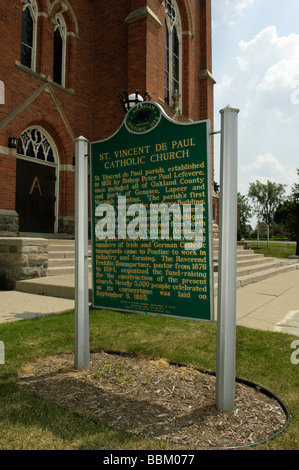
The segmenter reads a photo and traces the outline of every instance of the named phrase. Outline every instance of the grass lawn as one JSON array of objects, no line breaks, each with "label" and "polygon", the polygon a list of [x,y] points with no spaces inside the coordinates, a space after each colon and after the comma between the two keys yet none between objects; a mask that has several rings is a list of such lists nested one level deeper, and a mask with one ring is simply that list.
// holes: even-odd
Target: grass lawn
[{"label": "grass lawn", "polygon": [[[81,417],[54,403],[35,397],[17,383],[17,373],[23,365],[34,360],[56,354],[74,351],[74,311],[58,315],[9,323],[0,325],[0,339],[5,345],[5,364],[0,366],[0,450],[170,450],[179,448],[169,443],[155,441],[149,438],[110,428],[104,423],[97,424],[91,421],[88,416]],[[216,323],[207,323],[149,315],[121,313],[103,310],[90,310],[90,344],[92,350],[107,349],[138,353],[154,357],[160,357],[213,371],[216,367]],[[299,422],[299,365],[292,365],[290,358],[292,353],[291,344],[297,338],[284,334],[258,331],[237,326],[237,376],[254,382],[268,389],[279,397],[287,406],[291,415],[291,422],[285,431],[274,439],[251,449],[276,450],[298,450]]]},{"label": "grass lawn", "polygon": [[283,243],[275,242],[270,242],[267,248],[267,241],[260,241],[258,248],[257,242],[250,242],[251,248],[257,253],[264,254],[264,256],[268,257],[287,258],[292,255],[295,255],[296,251],[296,244],[287,242]]}]

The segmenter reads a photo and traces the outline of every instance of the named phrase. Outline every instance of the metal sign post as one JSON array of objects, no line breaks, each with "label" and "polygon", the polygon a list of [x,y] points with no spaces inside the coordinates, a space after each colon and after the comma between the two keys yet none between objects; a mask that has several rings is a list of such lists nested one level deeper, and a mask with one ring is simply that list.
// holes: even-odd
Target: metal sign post
[{"label": "metal sign post", "polygon": [[237,252],[237,171],[238,149],[238,116],[239,110],[228,105],[225,109],[221,110],[221,152],[220,185],[221,190],[220,205],[220,223],[219,258],[218,291],[217,336],[216,395],[216,405],[219,410],[226,411],[233,411],[235,400],[235,368],[236,346],[236,274]]},{"label": "metal sign post", "polygon": [[75,178],[76,186],[75,209],[76,213],[75,220],[75,366],[79,369],[89,368],[90,362],[89,331],[89,309],[88,286],[88,157],[88,141],[82,136],[75,140],[75,149],[76,167]]},{"label": "metal sign post", "polygon": [[3,342],[1,340],[0,343],[0,363],[1,365],[5,364],[5,346]]}]

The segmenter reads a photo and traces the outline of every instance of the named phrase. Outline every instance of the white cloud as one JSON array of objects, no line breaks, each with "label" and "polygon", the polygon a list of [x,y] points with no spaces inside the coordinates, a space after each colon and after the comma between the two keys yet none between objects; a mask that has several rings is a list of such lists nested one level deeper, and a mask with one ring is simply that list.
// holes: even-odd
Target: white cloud
[{"label": "white cloud", "polygon": [[[272,153],[260,154],[256,156],[252,162],[246,165],[241,165],[239,168],[239,174],[240,182],[239,187],[243,189],[245,194],[247,193],[249,183],[254,182],[258,180],[264,184],[269,180],[273,182],[286,185],[286,194],[290,193],[290,188],[294,183],[295,179],[295,171],[290,171],[282,165]],[[245,176],[246,182],[243,180]]]},{"label": "white cloud", "polygon": [[299,34],[291,34],[288,36],[279,37],[275,26],[271,26],[264,29],[249,42],[241,41],[239,45],[240,54],[237,60],[240,70],[239,80],[246,73],[250,78],[246,84],[246,90],[250,93],[253,100],[258,104],[262,102],[264,109],[275,109],[280,111],[280,113],[297,112],[297,109],[289,110],[292,103],[293,90],[298,86],[299,72]]},{"label": "white cloud", "polygon": [[263,178],[269,179],[274,178],[283,174],[284,170],[282,166],[274,156],[274,155],[270,153],[263,155],[258,155],[253,161],[253,162],[247,165],[240,166],[239,172],[241,173],[255,175],[259,175],[260,178],[265,177]]},{"label": "white cloud", "polygon": [[263,114],[263,120],[286,122],[294,117],[299,118],[299,34],[291,34],[287,36],[279,36],[276,26],[270,26],[263,29],[249,41],[239,41],[239,53],[235,61],[236,67],[218,81],[215,87],[215,101],[225,104],[227,98],[240,108],[245,118]]},{"label": "white cloud", "polygon": [[236,18],[240,18],[243,14],[247,8],[254,4],[255,0],[239,0],[232,2],[232,6],[234,10],[234,17]]},{"label": "white cloud", "polygon": [[244,13],[247,8],[254,4],[255,0],[222,0],[219,2],[215,2],[213,5],[213,27],[217,27],[223,25],[232,26],[236,24],[240,20]]},{"label": "white cloud", "polygon": [[[296,16],[295,11],[299,10],[297,3],[292,0],[293,8],[289,10],[290,21],[285,16],[285,11],[279,0],[271,1],[269,6],[268,0],[250,1],[214,0],[214,16],[217,26],[214,36],[214,75],[217,81],[215,88],[215,109],[214,118],[215,130],[220,129],[219,110],[230,103],[240,109],[239,118],[239,155],[238,188],[241,194],[248,194],[249,184],[258,180],[264,183],[268,180],[287,185],[286,194],[290,194],[293,183],[298,182],[297,169],[299,165],[299,134],[298,130],[299,116],[299,31],[291,15]],[[220,182],[220,139],[215,138],[215,180]]]},{"label": "white cloud", "polygon": [[218,99],[222,97],[227,95],[232,86],[234,78],[231,76],[226,75],[222,78],[221,82],[217,83],[217,85],[215,88],[215,98]]}]

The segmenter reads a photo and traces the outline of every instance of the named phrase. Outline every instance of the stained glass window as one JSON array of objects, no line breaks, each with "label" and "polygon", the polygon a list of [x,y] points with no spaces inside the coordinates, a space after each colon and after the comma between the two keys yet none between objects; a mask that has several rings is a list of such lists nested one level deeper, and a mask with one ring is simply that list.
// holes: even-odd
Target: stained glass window
[{"label": "stained glass window", "polygon": [[21,45],[21,64],[29,68],[34,70],[35,66],[35,53],[36,31],[37,6],[35,0],[23,0],[22,30]]},{"label": "stained glass window", "polygon": [[50,143],[49,139],[43,131],[42,129],[36,128],[29,128],[22,133],[18,141],[17,152],[20,155],[29,157],[37,160],[46,162],[51,163],[55,163],[54,151],[54,147],[52,143]]},{"label": "stained glass window", "polygon": [[66,38],[66,25],[62,15],[57,13],[55,20],[56,22],[54,32],[54,46],[53,69],[53,78],[54,82],[64,86],[65,82],[65,60]]},{"label": "stained glass window", "polygon": [[181,44],[180,40],[181,34],[181,29],[180,18],[177,6],[175,0],[165,0],[165,51],[164,74],[164,99],[165,103],[171,106],[174,106],[172,98],[176,93],[177,96],[180,92],[181,84]]}]

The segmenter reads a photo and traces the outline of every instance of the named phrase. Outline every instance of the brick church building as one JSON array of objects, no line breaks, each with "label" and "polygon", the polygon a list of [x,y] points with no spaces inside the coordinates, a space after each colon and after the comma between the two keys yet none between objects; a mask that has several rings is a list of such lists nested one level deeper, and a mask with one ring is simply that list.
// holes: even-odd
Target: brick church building
[{"label": "brick church building", "polygon": [[119,95],[126,89],[129,93],[149,94],[152,100],[160,104],[169,116],[180,121],[194,121],[210,119],[213,126],[213,85],[211,54],[211,0],[18,0],[10,1],[0,0],[1,13],[0,22],[1,51],[0,78],[0,236],[16,236],[27,233],[59,233],[74,234],[75,182],[74,139],[82,135],[90,141],[106,138],[118,129],[124,117]]}]

